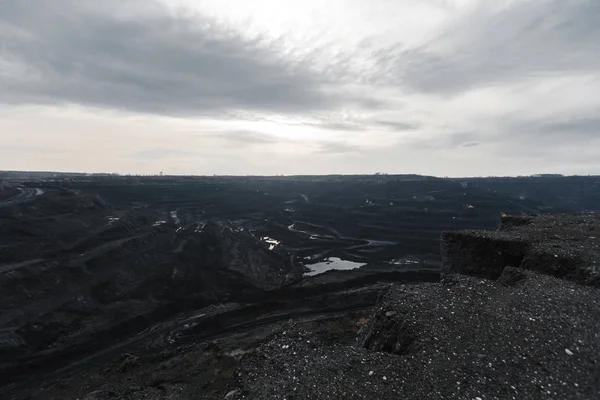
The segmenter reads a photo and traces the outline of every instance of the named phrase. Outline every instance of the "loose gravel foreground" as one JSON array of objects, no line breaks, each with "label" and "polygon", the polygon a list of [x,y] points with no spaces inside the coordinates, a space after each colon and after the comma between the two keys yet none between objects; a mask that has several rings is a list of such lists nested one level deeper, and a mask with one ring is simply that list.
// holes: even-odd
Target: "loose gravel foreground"
[{"label": "loose gravel foreground", "polygon": [[381,301],[372,317],[357,334],[357,342],[351,345],[337,343],[335,339],[323,341],[297,324],[286,326],[269,342],[258,348],[255,353],[243,359],[228,393],[230,399],[503,399],[600,399],[600,293],[597,289],[525,271],[522,278],[512,287],[500,282],[462,276],[446,279],[443,283],[393,287]]}]

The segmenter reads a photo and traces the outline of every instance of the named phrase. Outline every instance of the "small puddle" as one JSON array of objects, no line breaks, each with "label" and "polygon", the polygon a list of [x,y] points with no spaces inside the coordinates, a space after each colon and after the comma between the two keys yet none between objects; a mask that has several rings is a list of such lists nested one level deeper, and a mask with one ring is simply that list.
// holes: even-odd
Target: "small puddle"
[{"label": "small puddle", "polygon": [[311,270],[303,275],[308,276],[312,276],[320,274],[330,270],[350,270],[358,268],[366,264],[350,261],[344,260],[335,257],[331,257],[324,260],[324,261],[315,264],[305,265]]}]

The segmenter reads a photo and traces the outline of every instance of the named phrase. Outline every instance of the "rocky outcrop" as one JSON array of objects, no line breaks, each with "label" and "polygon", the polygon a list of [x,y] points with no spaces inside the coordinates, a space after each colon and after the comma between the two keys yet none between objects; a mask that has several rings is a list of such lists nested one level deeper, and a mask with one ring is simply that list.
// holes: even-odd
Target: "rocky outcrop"
[{"label": "rocky outcrop", "polygon": [[499,229],[495,231],[469,231],[447,232],[442,235],[441,251],[442,255],[443,274],[456,273],[493,279],[499,278],[505,267],[516,267],[543,273],[585,284],[600,287],[600,216],[588,215],[565,216],[521,217],[503,217]]},{"label": "rocky outcrop", "polygon": [[301,275],[302,269],[290,262],[290,257],[283,257],[267,249],[263,243],[258,241],[252,236],[243,231],[236,230],[234,226],[224,221],[213,220],[205,224],[199,232],[191,236],[184,244],[178,256],[180,264],[175,276],[183,281],[194,282],[195,290],[203,289],[208,290],[210,286],[203,288],[199,287],[205,280],[200,275],[209,274],[220,275],[227,292],[239,293],[239,290],[250,289],[265,291],[281,288],[284,284],[292,281],[295,276]]}]

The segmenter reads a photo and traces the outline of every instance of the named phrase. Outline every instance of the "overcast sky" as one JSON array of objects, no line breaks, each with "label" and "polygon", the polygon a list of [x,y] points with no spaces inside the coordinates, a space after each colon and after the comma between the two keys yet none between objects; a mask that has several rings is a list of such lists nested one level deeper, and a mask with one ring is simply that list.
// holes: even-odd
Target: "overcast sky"
[{"label": "overcast sky", "polygon": [[170,174],[239,174],[414,173],[442,176],[510,175],[541,173],[600,174],[600,0],[176,0],[0,0],[0,169]]}]

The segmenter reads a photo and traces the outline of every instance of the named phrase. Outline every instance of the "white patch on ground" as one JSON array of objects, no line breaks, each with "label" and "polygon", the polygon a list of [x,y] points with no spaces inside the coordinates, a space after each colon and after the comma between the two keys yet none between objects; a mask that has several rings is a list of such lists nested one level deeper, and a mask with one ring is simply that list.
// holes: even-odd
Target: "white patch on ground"
[{"label": "white patch on ground", "polygon": [[272,250],[279,245],[280,245],[281,242],[275,239],[268,237],[264,236],[266,237],[262,237],[261,240],[262,241],[269,244],[269,250]]},{"label": "white patch on ground", "polygon": [[201,221],[199,222],[198,222],[196,227],[194,231],[194,233],[198,233],[202,232],[202,231],[206,225],[206,223],[205,221]]},{"label": "white patch on ground", "polygon": [[391,264],[400,265],[417,265],[421,263],[421,261],[417,259],[409,258],[397,258],[390,261]]},{"label": "white patch on ground", "polygon": [[180,225],[180,220],[178,216],[178,214],[176,210],[174,210],[170,212],[170,215],[173,220],[176,223],[174,224]]}]

